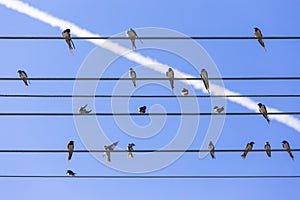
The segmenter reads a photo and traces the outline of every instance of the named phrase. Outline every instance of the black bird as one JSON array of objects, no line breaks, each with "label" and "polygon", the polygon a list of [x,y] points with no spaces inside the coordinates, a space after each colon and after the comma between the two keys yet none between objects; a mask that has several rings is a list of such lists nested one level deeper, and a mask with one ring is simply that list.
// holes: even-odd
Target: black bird
[{"label": "black bird", "polygon": [[27,85],[28,87],[29,80],[28,82],[28,77],[25,71],[21,70],[19,70],[16,72],[20,75],[19,76],[23,81],[26,87]]},{"label": "black bird", "polygon": [[141,114],[145,114],[146,110],[146,106],[143,106],[138,108],[138,112]]},{"label": "black bird", "polygon": [[213,159],[215,159],[215,148],[212,142],[213,141],[210,141],[208,147],[209,151],[210,149],[210,154]]},{"label": "black bird", "polygon": [[67,170],[66,174],[69,176],[75,176],[77,174],[75,173],[71,170]]},{"label": "black bird", "polygon": [[269,142],[267,141],[264,146],[265,149],[268,157],[271,157],[271,147]]},{"label": "black bird", "polygon": [[267,121],[269,123],[270,123],[270,119],[269,119],[266,106],[261,103],[258,103],[259,109],[259,111]]},{"label": "black bird", "polygon": [[71,160],[74,149],[74,141],[70,141],[67,146],[68,150],[68,160],[70,161]]},{"label": "black bird", "polygon": [[253,142],[251,142],[247,144],[243,154],[240,156],[244,159],[245,159],[249,151],[252,150],[253,146],[253,144],[256,144]]},{"label": "black bird", "polygon": [[210,93],[209,85],[208,72],[204,69],[202,69],[200,73],[200,75],[203,81],[205,87],[208,93]]},{"label": "black bird", "polygon": [[254,33],[255,37],[259,40],[258,41],[260,44],[265,50],[266,51],[265,45],[263,39],[262,38],[263,36],[260,29],[256,27],[254,29]]},{"label": "black bird", "polygon": [[289,154],[293,161],[294,159],[294,157],[291,151],[290,146],[288,142],[284,140],[283,142],[282,140],[282,145],[283,147]]},{"label": "black bird", "polygon": [[127,147],[128,151],[128,158],[133,158],[132,150],[133,151],[134,151],[133,147],[136,145],[134,143],[130,143],[130,145],[129,143]]},{"label": "black bird", "polygon": [[62,32],[62,36],[66,39],[65,40],[68,45],[70,52],[73,53],[73,49],[75,49],[75,46],[72,40],[71,41],[71,36],[70,31],[71,33],[70,29],[66,29]]}]

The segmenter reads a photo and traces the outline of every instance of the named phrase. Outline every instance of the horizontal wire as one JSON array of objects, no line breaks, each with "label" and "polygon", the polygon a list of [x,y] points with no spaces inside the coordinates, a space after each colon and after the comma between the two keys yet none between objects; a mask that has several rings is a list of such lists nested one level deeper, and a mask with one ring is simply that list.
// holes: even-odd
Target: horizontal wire
[{"label": "horizontal wire", "polygon": [[186,95],[188,96],[180,95],[179,96],[173,95],[61,95],[57,94],[51,95],[42,95],[34,94],[30,95],[24,94],[0,94],[0,99],[1,97],[10,98],[226,98],[231,97],[229,98],[236,97],[255,97],[276,98],[299,98],[300,94],[273,94],[275,95],[270,94],[266,94],[238,95]]},{"label": "horizontal wire", "polygon": [[70,178],[75,179],[73,178],[82,179],[291,179],[300,178],[300,175],[203,175],[205,176],[199,175],[129,175],[111,176],[107,175],[103,176],[68,176],[38,175],[0,175],[0,178],[36,178],[51,179]]},{"label": "horizontal wire", "polygon": [[[257,38],[253,36],[189,36],[142,36],[144,37],[139,37],[139,39],[150,40],[188,40],[192,39],[197,40],[252,40],[256,40]],[[65,38],[60,36],[0,36],[1,41],[2,40],[65,40]],[[78,40],[83,40],[87,39],[92,40],[96,39],[100,40],[102,39],[123,40],[127,40],[130,38],[123,36],[115,36],[111,37],[107,36],[102,36],[100,37],[71,37],[71,39]],[[300,36],[264,36],[263,39],[269,40],[299,40]]]},{"label": "horizontal wire", "polygon": [[[261,113],[240,112],[228,113],[210,113],[206,112],[208,113],[147,113],[143,114],[135,113],[92,113],[88,114],[72,113],[0,113],[0,116],[96,116],[146,116],[193,116],[198,115],[203,116],[220,115],[232,115],[230,116],[237,115],[261,115]],[[268,115],[299,115],[300,113],[300,112],[275,112],[271,113],[268,113]]]},{"label": "horizontal wire", "polygon": [[[114,80],[133,80],[130,78],[119,78],[115,77],[105,78],[88,77],[82,78],[74,78],[68,77],[70,78],[64,77],[44,77],[42,78],[27,78],[27,80],[34,80],[45,81],[43,80],[52,81],[71,81],[75,80],[82,81],[94,81],[99,80],[107,81]],[[300,80],[300,77],[225,77],[221,78],[207,78],[210,80],[249,80],[247,81],[254,80]],[[136,80],[169,80],[169,78],[154,78],[156,77],[151,78],[147,77],[149,78],[136,78]],[[5,81],[11,81],[20,80],[20,78],[15,78],[1,77],[0,80]],[[175,78],[172,80],[204,80],[201,78]]]},{"label": "horizontal wire", "polygon": [[[134,150],[130,152],[137,153],[146,153],[150,152],[161,153],[171,153],[182,152],[191,153],[204,152],[208,152],[211,150],[194,150],[196,149],[186,150],[179,149],[169,150],[164,149],[160,150]],[[0,149],[0,153],[66,153],[69,151],[67,150],[6,150],[2,149],[1,151]],[[215,152],[221,152],[225,153],[234,152],[244,152],[244,149],[215,149]],[[100,153],[107,152],[104,150],[75,150],[72,152],[77,153]],[[249,152],[264,152],[267,150],[263,149],[251,149],[253,150],[249,150]],[[270,151],[275,152],[284,152],[287,150],[283,149],[273,149]],[[129,151],[127,150],[114,150],[110,152],[122,153],[127,152]],[[296,152],[300,152],[300,149],[294,148],[296,149],[291,149],[291,151]]]}]

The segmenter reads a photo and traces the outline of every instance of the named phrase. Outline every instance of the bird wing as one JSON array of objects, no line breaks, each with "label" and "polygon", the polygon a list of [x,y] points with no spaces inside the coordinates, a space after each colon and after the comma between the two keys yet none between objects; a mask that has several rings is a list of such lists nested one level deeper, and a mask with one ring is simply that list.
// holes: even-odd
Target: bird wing
[{"label": "bird wing", "polygon": [[112,151],[112,149],[113,151],[118,144],[120,142],[118,141],[108,146],[108,149]]}]

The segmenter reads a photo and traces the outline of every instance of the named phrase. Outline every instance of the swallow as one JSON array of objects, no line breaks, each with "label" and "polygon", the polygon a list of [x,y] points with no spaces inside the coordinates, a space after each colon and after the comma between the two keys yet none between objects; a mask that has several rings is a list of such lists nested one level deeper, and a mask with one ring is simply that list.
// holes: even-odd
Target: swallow
[{"label": "swallow", "polygon": [[269,123],[270,123],[270,119],[269,119],[266,106],[261,103],[258,103],[259,109],[259,111],[267,121]]},{"label": "swallow", "polygon": [[256,143],[253,142],[251,142],[247,144],[243,154],[240,156],[244,159],[245,159],[247,155],[247,154],[251,149],[252,151],[253,145],[254,144]]},{"label": "swallow", "polygon": [[202,79],[206,89],[208,92],[209,94],[210,92],[209,85],[208,74],[206,70],[204,69],[202,69],[200,75]]},{"label": "swallow", "polygon": [[210,141],[208,147],[209,151],[210,149],[210,154],[213,159],[215,159],[215,148],[213,143],[211,142],[213,141]]},{"label": "swallow", "polygon": [[265,50],[266,51],[265,45],[263,39],[262,38],[263,36],[260,29],[256,27],[254,29],[254,33],[255,37],[259,40],[258,41],[260,44]]},{"label": "swallow", "polygon": [[133,158],[132,150],[133,151],[134,151],[133,147],[136,145],[134,143],[130,143],[130,145],[129,143],[127,147],[128,153],[128,158]]},{"label": "swallow", "polygon": [[93,110],[86,110],[86,107],[89,105],[87,104],[85,105],[80,107],[79,109],[79,113],[82,114],[88,114]]},{"label": "swallow", "polygon": [[77,174],[75,173],[71,170],[67,170],[66,174],[69,176],[75,176]]},{"label": "swallow", "polygon": [[117,145],[118,145],[119,141],[116,142],[108,146],[105,145],[104,148],[105,152],[107,159],[106,157],[106,162],[111,162],[111,159],[110,152],[114,150]]},{"label": "swallow", "polygon": [[70,141],[67,146],[68,150],[68,161],[70,161],[71,160],[74,149],[74,141]]},{"label": "swallow", "polygon": [[136,32],[136,31],[131,28],[126,32],[127,37],[129,37],[131,41],[132,45],[132,48],[135,49],[136,49],[135,40],[138,39],[139,39],[142,44],[142,41],[138,36]]},{"label": "swallow", "polygon": [[167,72],[166,71],[166,75],[169,79],[170,85],[173,92],[174,86],[174,70],[173,72],[172,68],[169,68]]},{"label": "swallow", "polygon": [[143,106],[138,108],[138,112],[141,114],[145,114],[146,110],[146,106]]},{"label": "swallow", "polygon": [[268,157],[271,157],[271,147],[269,142],[267,141],[264,146],[265,149]]},{"label": "swallow", "polygon": [[291,151],[290,146],[288,142],[284,140],[283,142],[282,140],[282,145],[283,147],[289,154],[293,161],[294,159],[294,157]]},{"label": "swallow", "polygon": [[214,106],[214,112],[216,113],[220,113],[224,111],[224,106],[220,107],[216,106]]},{"label": "swallow", "polygon": [[184,88],[181,90],[181,94],[184,96],[187,96],[189,92],[186,88]]},{"label": "swallow", "polygon": [[132,80],[134,87],[136,87],[136,73],[131,67],[129,70],[129,76]]},{"label": "swallow", "polygon": [[75,49],[75,46],[72,40],[71,41],[71,36],[70,31],[71,33],[70,29],[66,29],[62,32],[62,36],[66,39],[65,40],[68,45],[70,52],[73,53],[73,49]]},{"label": "swallow", "polygon": [[28,77],[25,71],[21,70],[19,70],[16,72],[20,75],[19,76],[23,81],[25,85],[25,86],[29,86],[28,82],[29,83],[30,83],[28,79]]}]

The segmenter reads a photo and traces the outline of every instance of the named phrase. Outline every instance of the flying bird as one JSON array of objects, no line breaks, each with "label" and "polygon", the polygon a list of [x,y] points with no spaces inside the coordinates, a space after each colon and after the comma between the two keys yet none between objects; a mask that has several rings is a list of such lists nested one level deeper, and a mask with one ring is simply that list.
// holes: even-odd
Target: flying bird
[{"label": "flying bird", "polygon": [[270,123],[270,119],[269,119],[266,106],[261,103],[258,103],[259,109],[259,111],[267,121],[269,123]]},{"label": "flying bird", "polygon": [[289,154],[293,161],[294,159],[294,157],[291,151],[290,146],[288,142],[284,140],[283,142],[282,140],[282,145],[283,147]]},{"label": "flying bird", "polygon": [[69,176],[75,176],[77,174],[75,173],[71,170],[67,170],[66,174]]},{"label": "flying bird", "polygon": [[133,151],[134,151],[133,147],[136,145],[134,143],[130,143],[130,145],[129,143],[127,147],[128,151],[128,158],[133,158],[132,150]]},{"label": "flying bird", "polygon": [[169,79],[170,85],[173,92],[174,86],[174,70],[173,72],[172,68],[169,68],[167,72],[166,71],[166,75]]},{"label": "flying bird", "polygon": [[71,33],[70,35],[71,30],[70,29],[66,29],[62,32],[62,36],[66,39],[65,40],[68,45],[70,52],[71,53],[73,54],[73,49],[75,49],[75,46],[72,40],[71,39]]},{"label": "flying bird", "polygon": [[209,94],[210,92],[209,85],[208,74],[206,70],[204,69],[202,69],[200,75],[202,79],[206,89],[208,92]]},{"label": "flying bird", "polygon": [[138,112],[141,114],[145,114],[146,110],[146,106],[143,106],[138,108]]},{"label": "flying bird", "polygon": [[271,157],[271,147],[269,142],[267,141],[264,146],[265,149],[268,157]]},{"label": "flying bird", "polygon": [[265,45],[263,39],[262,38],[263,36],[260,29],[256,27],[254,29],[254,33],[255,37],[259,40],[258,41],[260,44],[265,50],[266,51]]},{"label": "flying bird", "polygon": [[216,106],[214,106],[214,112],[216,113],[220,113],[224,111],[224,106],[220,107]]},{"label": "flying bird", "polygon": [[189,92],[186,88],[184,88],[181,90],[181,94],[184,96],[187,96]]},{"label": "flying bird", "polygon": [[129,76],[132,80],[134,87],[138,86],[136,84],[136,73],[131,67],[129,70]]},{"label": "flying bird", "polygon": [[110,152],[114,150],[117,145],[118,145],[119,141],[116,142],[108,146],[105,145],[104,148],[106,156],[106,162],[111,162],[111,159]]},{"label": "flying bird", "polygon": [[28,77],[25,71],[21,70],[19,70],[16,72],[20,75],[19,76],[23,81],[26,87],[27,86],[30,85],[27,83],[30,83],[28,79]]},{"label": "flying bird", "polygon": [[74,149],[74,141],[70,141],[67,146],[68,150],[68,160],[70,161],[71,160]]},{"label": "flying bird", "polygon": [[126,36],[130,38],[132,44],[132,48],[135,49],[136,49],[135,40],[138,39],[139,39],[142,44],[142,41],[138,36],[136,32],[136,31],[131,28],[126,32]]},{"label": "flying bird", "polygon": [[252,150],[253,146],[253,144],[256,144],[253,142],[251,142],[247,144],[243,154],[240,156],[244,159],[245,159],[249,151]]},{"label": "flying bird", "polygon": [[210,154],[213,159],[215,159],[215,148],[213,143],[211,142],[213,141],[210,141],[208,147],[209,151],[210,149]]},{"label": "flying bird", "polygon": [[80,107],[79,109],[79,113],[82,114],[88,114],[93,110],[88,110],[85,108],[89,105],[87,104],[85,105]]}]

